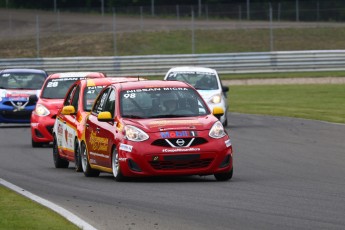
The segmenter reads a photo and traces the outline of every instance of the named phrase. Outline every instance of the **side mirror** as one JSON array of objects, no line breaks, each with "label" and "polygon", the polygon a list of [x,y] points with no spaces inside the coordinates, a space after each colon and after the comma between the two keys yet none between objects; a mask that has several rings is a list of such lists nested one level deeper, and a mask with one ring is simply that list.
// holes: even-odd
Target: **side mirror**
[{"label": "side mirror", "polygon": [[36,104],[38,100],[38,99],[37,95],[30,95],[29,98],[29,103],[32,104]]},{"label": "side mirror", "polygon": [[214,116],[218,118],[220,121],[220,118],[223,114],[224,116],[224,111],[222,107],[214,107],[212,112]]},{"label": "side mirror", "polygon": [[229,91],[229,87],[227,86],[222,86],[222,91],[224,92],[228,92]]},{"label": "side mirror", "polygon": [[111,113],[107,111],[103,112],[100,112],[97,117],[98,121],[104,122],[108,122],[113,121],[113,119]]},{"label": "side mirror", "polygon": [[76,113],[75,108],[74,106],[70,105],[66,106],[64,106],[61,111],[61,114],[66,115],[72,115]]}]

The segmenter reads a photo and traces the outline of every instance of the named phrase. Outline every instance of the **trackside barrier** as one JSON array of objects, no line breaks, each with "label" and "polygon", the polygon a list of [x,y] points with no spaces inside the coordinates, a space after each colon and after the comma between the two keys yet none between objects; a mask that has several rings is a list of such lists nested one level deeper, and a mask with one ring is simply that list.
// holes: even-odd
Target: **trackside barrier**
[{"label": "trackside barrier", "polygon": [[93,71],[104,72],[109,75],[124,76],[155,76],[164,75],[170,67],[191,65],[194,66],[204,66],[214,68],[221,74],[242,73],[286,72],[309,71],[326,71],[345,70],[345,50],[315,50],[311,51],[293,51],[259,52],[229,53],[207,54],[164,55],[126,56],[85,57],[62,57],[40,58],[28,58],[0,59],[0,69],[11,68],[33,68],[44,69],[49,73],[75,71]]}]

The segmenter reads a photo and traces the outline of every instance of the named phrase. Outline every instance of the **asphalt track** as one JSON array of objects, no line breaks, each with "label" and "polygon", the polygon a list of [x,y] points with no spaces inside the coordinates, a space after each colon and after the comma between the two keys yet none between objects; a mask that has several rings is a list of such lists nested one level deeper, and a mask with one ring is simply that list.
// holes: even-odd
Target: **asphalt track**
[{"label": "asphalt track", "polygon": [[140,179],[128,182],[116,182],[110,174],[102,174],[97,178],[87,178],[81,173],[74,172],[73,165],[67,169],[54,169],[51,147],[31,149],[30,131],[29,126],[7,125],[0,125],[0,177],[30,192],[55,203],[74,213],[98,229],[224,229],[345,229],[345,125],[300,119],[230,113],[229,117],[230,123],[229,128],[235,153],[234,158],[234,178],[228,182],[217,182],[213,176],[201,177],[197,176],[185,177]]}]

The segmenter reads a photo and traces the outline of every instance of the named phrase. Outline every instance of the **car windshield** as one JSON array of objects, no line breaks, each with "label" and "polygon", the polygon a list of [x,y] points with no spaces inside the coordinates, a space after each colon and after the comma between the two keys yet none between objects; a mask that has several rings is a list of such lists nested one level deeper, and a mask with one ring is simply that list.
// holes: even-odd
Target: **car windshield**
[{"label": "car windshield", "polygon": [[104,87],[105,86],[88,86],[84,91],[84,98],[83,96],[84,102],[84,111],[91,111],[92,107],[93,104],[96,98],[100,92]]},{"label": "car windshield", "polygon": [[155,118],[178,117],[189,117],[205,115],[210,113],[204,102],[194,89],[188,88],[142,88],[144,89],[125,90],[121,92],[120,97],[121,116],[129,118]]},{"label": "car windshield", "polygon": [[219,89],[217,80],[217,76],[213,73],[201,72],[174,72],[170,73],[166,80],[171,80],[187,82],[188,83],[194,87],[199,90],[215,90]]},{"label": "car windshield", "polygon": [[79,80],[79,78],[57,78],[53,79],[49,79],[46,83],[43,89],[41,98],[54,99],[63,99],[65,96],[70,86],[77,80]]},{"label": "car windshield", "polygon": [[31,89],[36,90],[41,88],[46,78],[44,74],[34,73],[14,73],[10,72],[12,73],[4,73],[0,75],[0,88],[7,89]]}]

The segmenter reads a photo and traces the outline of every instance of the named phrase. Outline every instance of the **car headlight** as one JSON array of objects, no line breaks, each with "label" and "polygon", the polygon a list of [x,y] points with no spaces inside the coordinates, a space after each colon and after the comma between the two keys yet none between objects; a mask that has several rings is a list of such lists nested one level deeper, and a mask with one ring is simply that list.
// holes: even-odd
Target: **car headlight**
[{"label": "car headlight", "polygon": [[51,113],[50,112],[45,106],[41,104],[37,104],[35,109],[35,113],[39,116],[47,116]]},{"label": "car headlight", "polygon": [[220,103],[221,101],[221,96],[219,95],[215,95],[211,98],[210,102],[216,104]]},{"label": "car headlight", "polygon": [[222,124],[220,121],[217,121],[212,127],[210,130],[209,135],[210,137],[218,139],[223,137],[227,134],[226,133]]},{"label": "car headlight", "polygon": [[124,129],[125,133],[125,137],[129,140],[138,142],[147,140],[150,137],[144,131],[140,129],[130,125],[126,125]]}]

